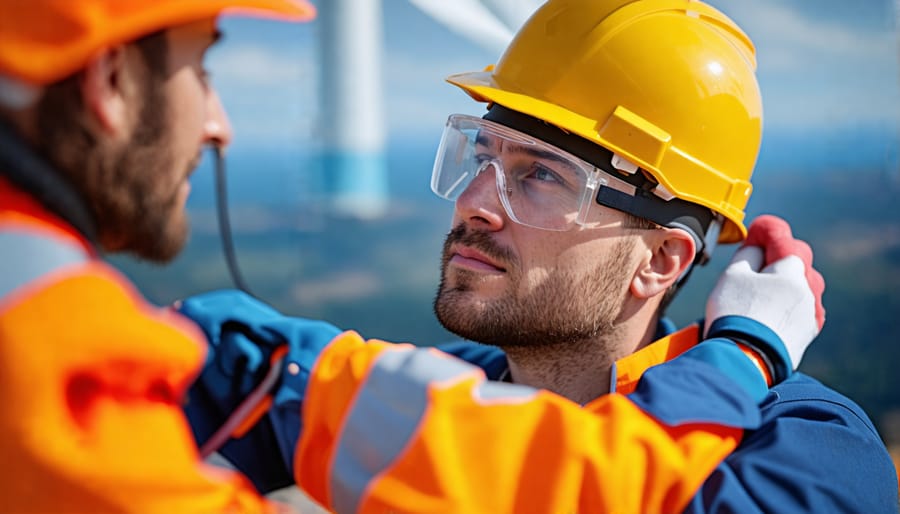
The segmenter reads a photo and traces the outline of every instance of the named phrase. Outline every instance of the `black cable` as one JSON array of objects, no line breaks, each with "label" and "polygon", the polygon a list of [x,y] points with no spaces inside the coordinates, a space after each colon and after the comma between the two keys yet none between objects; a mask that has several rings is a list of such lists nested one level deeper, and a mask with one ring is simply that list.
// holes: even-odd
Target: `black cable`
[{"label": "black cable", "polygon": [[239,268],[234,247],[232,236],[227,203],[227,185],[224,159],[221,147],[216,145],[212,147],[215,158],[216,198],[218,224],[223,251],[227,266],[233,282],[237,288],[254,297],[258,298],[248,287]]}]

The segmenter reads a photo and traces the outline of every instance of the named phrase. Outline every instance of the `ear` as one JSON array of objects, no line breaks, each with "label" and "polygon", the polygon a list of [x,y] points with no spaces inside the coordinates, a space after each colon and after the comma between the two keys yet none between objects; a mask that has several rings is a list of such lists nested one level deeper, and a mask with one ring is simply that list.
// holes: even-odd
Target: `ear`
[{"label": "ear", "polygon": [[104,51],[90,60],[83,70],[83,76],[81,84],[81,91],[87,115],[95,121],[97,126],[104,132],[114,137],[119,136],[127,132],[129,123],[127,89],[123,79],[126,72],[126,53],[124,47],[118,46]]},{"label": "ear", "polygon": [[693,262],[696,245],[692,237],[685,230],[666,228],[656,230],[646,231],[647,251],[631,282],[630,291],[636,298],[647,299],[662,293],[669,289]]}]

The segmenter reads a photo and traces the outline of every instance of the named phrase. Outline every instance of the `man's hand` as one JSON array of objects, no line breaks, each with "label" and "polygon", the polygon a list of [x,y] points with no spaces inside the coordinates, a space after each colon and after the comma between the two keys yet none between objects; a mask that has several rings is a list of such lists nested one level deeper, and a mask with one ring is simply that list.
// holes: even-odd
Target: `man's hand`
[{"label": "man's hand", "polygon": [[[797,368],[806,349],[820,332],[823,325],[825,312],[822,303],[824,279],[812,266],[813,254],[808,244],[793,237],[787,222],[775,216],[765,215],[759,217],[751,224],[746,242],[736,253],[709,297],[706,310],[706,338],[725,337],[753,347],[767,362],[775,382],[782,380]],[[754,329],[753,321],[774,333]]]},{"label": "man's hand", "polygon": [[[265,492],[293,483],[292,467],[294,447],[301,429],[300,411],[311,369],[322,350],[341,331],[326,322],[285,316],[267,305],[239,291],[222,290],[192,297],[177,304],[178,311],[192,320],[203,330],[209,344],[209,352],[206,365],[190,390],[185,412],[204,454],[217,450],[253,480],[257,488]],[[262,450],[276,450],[279,455],[261,455]]]}]

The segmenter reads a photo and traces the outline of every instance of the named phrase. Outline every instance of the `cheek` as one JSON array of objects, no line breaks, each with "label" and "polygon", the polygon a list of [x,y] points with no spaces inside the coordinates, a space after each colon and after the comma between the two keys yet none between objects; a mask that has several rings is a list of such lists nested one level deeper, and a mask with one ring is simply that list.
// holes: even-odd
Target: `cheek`
[{"label": "cheek", "polygon": [[578,238],[578,240],[558,241],[556,245],[557,251],[555,257],[554,264],[557,268],[575,276],[579,276],[596,273],[598,267],[608,268],[613,267],[624,272],[631,264],[634,258],[633,252],[634,247],[624,240],[613,237]]},{"label": "cheek", "polygon": [[572,270],[577,269],[587,263],[602,250],[602,245],[595,239],[574,238],[572,233],[560,232],[545,232],[527,244],[530,257],[537,261],[543,262],[547,267],[555,267]]},{"label": "cheek", "polygon": [[206,101],[205,88],[198,80],[195,73],[188,68],[183,68],[172,76],[167,85],[170,111],[170,117],[176,137],[175,144],[179,146],[193,145],[197,141],[202,139],[205,117]]},{"label": "cheek", "polygon": [[557,237],[563,234],[559,234],[545,231],[535,237],[518,237],[515,242],[521,266],[521,272],[524,278],[522,286],[527,288],[538,285],[551,276],[561,271],[570,270],[576,259],[577,251],[571,247],[571,241],[563,237]]}]

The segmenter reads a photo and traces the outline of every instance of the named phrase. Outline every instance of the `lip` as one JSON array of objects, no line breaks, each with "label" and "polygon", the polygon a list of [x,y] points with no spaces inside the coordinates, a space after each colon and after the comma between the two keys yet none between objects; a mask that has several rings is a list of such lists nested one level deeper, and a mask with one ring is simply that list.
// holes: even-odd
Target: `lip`
[{"label": "lip", "polygon": [[507,270],[482,253],[470,247],[462,246],[458,246],[453,248],[449,264],[460,266],[475,270],[494,272],[504,272]]}]

